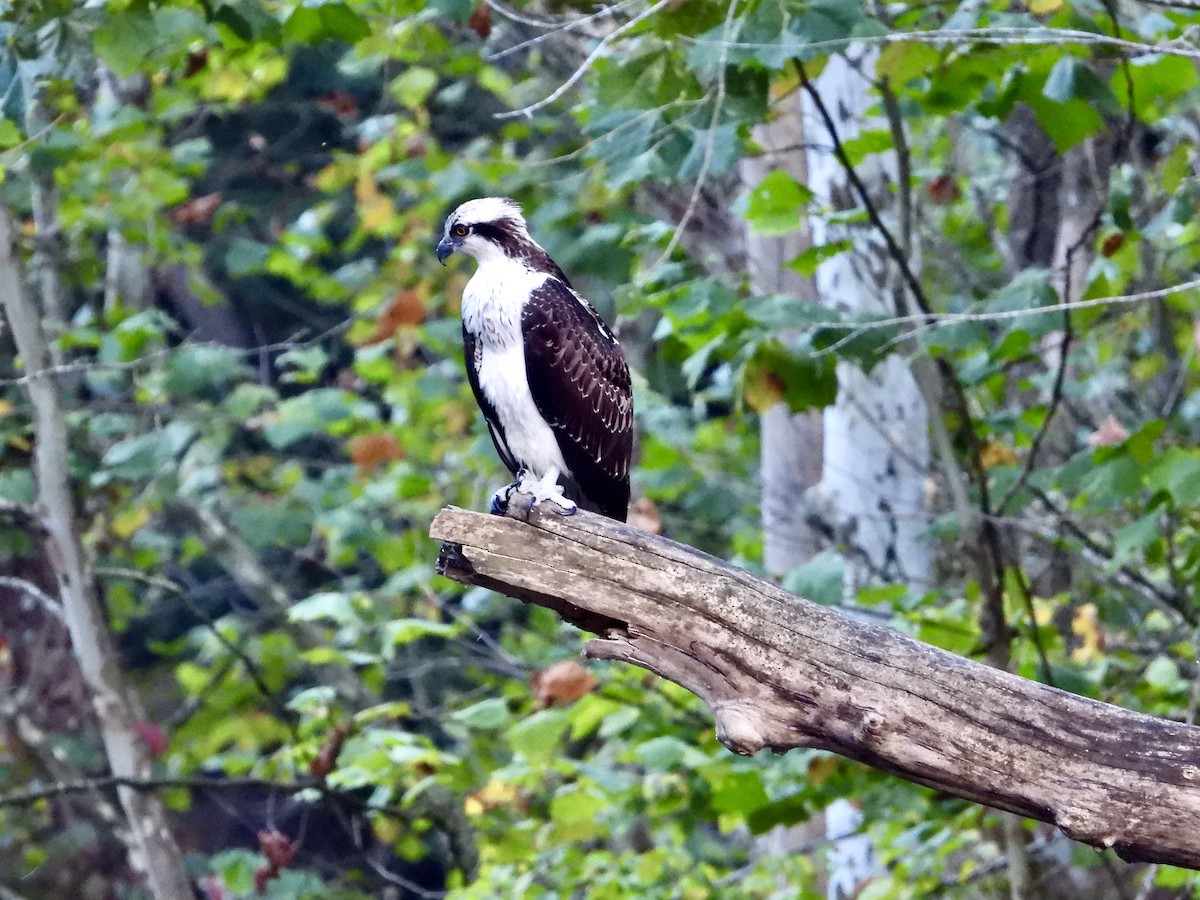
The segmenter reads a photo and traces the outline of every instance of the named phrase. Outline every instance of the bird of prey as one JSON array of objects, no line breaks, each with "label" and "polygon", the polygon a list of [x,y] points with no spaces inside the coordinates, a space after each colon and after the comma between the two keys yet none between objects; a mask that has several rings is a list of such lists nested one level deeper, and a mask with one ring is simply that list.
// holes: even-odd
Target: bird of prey
[{"label": "bird of prey", "polygon": [[474,395],[484,414],[495,448],[517,481],[495,492],[492,511],[503,512],[514,493],[531,494],[535,504],[550,500],[569,515],[579,506],[624,522],[628,512],[633,400],[628,368],[617,339],[589,302],[573,290],[562,270],[530,236],[520,207],[509,198],[489,197],[463,202],[448,218],[436,250],[440,263],[457,250],[476,258],[479,266],[464,288],[461,310],[466,370]]}]

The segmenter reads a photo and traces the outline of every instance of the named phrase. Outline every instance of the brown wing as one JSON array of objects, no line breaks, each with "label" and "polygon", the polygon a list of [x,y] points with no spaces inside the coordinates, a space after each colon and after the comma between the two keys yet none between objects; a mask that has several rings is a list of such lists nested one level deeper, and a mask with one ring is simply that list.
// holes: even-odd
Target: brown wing
[{"label": "brown wing", "polygon": [[629,472],[633,441],[633,400],[629,373],[619,343],[591,306],[557,278],[550,277],[531,295],[522,312],[527,377],[536,407],[553,430],[563,456],[580,491],[582,503],[614,519],[626,520],[629,498]]}]

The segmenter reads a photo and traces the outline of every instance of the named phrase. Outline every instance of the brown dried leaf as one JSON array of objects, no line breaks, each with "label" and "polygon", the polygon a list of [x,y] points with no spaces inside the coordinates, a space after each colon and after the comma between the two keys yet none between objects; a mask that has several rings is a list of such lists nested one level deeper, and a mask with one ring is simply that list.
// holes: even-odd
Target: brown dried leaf
[{"label": "brown dried leaf", "polygon": [[276,872],[290,865],[295,857],[295,849],[290,839],[277,829],[260,830],[257,835],[261,852],[267,861],[269,866]]},{"label": "brown dried leaf", "polygon": [[309,768],[312,775],[316,778],[323,781],[333,769],[344,744],[351,731],[351,722],[342,722],[333,728],[322,745],[316,757],[311,761]]},{"label": "brown dried leaf", "polygon": [[1101,243],[1100,252],[1103,257],[1110,258],[1116,254],[1126,242],[1127,236],[1125,232],[1116,232],[1105,238]]},{"label": "brown dried leaf", "polygon": [[1088,446],[1095,447],[1118,445],[1126,440],[1129,432],[1110,414],[1087,439]]},{"label": "brown dried leaf", "polygon": [[190,199],[172,209],[169,215],[174,224],[182,227],[191,226],[206,226],[210,224],[215,212],[223,202],[223,194],[215,192]]},{"label": "brown dried leaf", "polygon": [[828,779],[837,769],[839,765],[839,758],[831,753],[814,758],[809,764],[807,772],[807,781],[814,785],[819,785]]},{"label": "brown dried leaf", "polygon": [[930,180],[926,186],[927,193],[935,204],[942,205],[947,205],[959,199],[961,195],[961,190],[956,180],[951,175],[943,174]]},{"label": "brown dried leaf", "polygon": [[581,663],[573,660],[557,662],[534,674],[530,680],[538,708],[544,708],[557,704],[568,704],[574,702],[589,693],[596,685],[596,680]]},{"label": "brown dried leaf", "polygon": [[351,92],[343,90],[334,90],[317,98],[316,102],[319,107],[333,114],[341,119],[352,119],[357,117],[359,110],[358,100]]},{"label": "brown dried leaf", "polygon": [[474,9],[468,20],[468,25],[481,39],[487,39],[490,35],[492,29],[491,14],[491,9],[487,5],[481,4]]},{"label": "brown dried leaf", "polygon": [[361,473],[368,472],[388,462],[398,461],[404,457],[404,453],[396,438],[388,433],[383,432],[375,434],[357,435],[347,441],[347,450],[351,460]]},{"label": "brown dried leaf", "polygon": [[416,289],[408,289],[397,293],[377,319],[376,342],[393,336],[401,327],[413,327],[422,323],[426,317],[426,311],[421,294]]},{"label": "brown dried leaf", "polygon": [[627,518],[627,524],[651,534],[662,534],[663,524],[661,516],[655,504],[649,498],[640,497],[633,503]]}]

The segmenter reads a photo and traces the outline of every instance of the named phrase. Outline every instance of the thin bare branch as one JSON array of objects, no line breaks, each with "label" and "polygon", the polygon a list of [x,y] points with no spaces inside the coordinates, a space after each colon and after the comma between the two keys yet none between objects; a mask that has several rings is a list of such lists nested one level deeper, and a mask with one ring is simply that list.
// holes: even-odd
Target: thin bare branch
[{"label": "thin bare branch", "polygon": [[[1200,60],[1200,48],[1182,38],[1156,43],[1131,40],[1080,30],[1038,26],[1024,27],[1015,26],[891,33],[811,42],[734,42],[730,47],[745,50],[769,49],[775,52],[787,52],[798,57],[821,53],[841,52],[851,43],[883,45],[902,42],[923,43],[939,46],[974,43],[1060,47],[1070,45],[1114,47],[1124,49],[1136,55],[1165,54]],[[684,37],[685,41],[700,45],[711,45],[719,42],[712,39]]]},{"label": "thin bare branch", "polygon": [[0,576],[0,587],[6,587],[20,592],[36,602],[52,616],[59,621],[65,623],[64,613],[60,604],[36,585],[24,579],[8,576]]},{"label": "thin bare branch", "polygon": [[[724,105],[726,89],[726,68],[728,53],[728,42],[723,40],[718,64],[713,108],[707,131],[703,156],[687,206],[666,247],[658,259],[647,271],[654,272],[664,263],[669,260],[693,216],[711,166],[716,140],[717,128]],[[736,33],[737,27],[734,21],[738,0],[731,0],[724,23],[723,35],[731,39]]]},{"label": "thin bare branch", "polygon": [[649,18],[674,0],[660,0],[603,37],[579,67],[555,90],[541,100],[522,108],[495,114],[497,118],[503,119],[524,116],[529,117],[535,112],[556,101],[572,88],[587,72],[598,58],[602,56],[612,42]]}]

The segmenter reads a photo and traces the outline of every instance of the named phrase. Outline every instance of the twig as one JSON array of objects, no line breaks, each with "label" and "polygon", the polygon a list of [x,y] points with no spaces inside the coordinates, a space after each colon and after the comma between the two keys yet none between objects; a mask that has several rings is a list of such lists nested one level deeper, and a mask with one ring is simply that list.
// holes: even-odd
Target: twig
[{"label": "twig", "polygon": [[[287,708],[276,693],[269,688],[265,676],[256,663],[241,646],[224,635],[215,620],[193,600],[188,591],[172,580],[131,569],[111,567],[96,567],[96,575],[103,577],[121,578],[145,583],[173,593],[208,630],[221,645],[241,664],[257,690],[281,720],[289,725],[295,737],[298,716]],[[220,681],[219,677],[211,679],[209,684],[214,685]]]},{"label": "twig", "polygon": [[[25,386],[36,380],[81,372],[104,371],[122,371],[140,368],[156,361],[187,350],[196,349],[218,349],[235,355],[248,357],[269,352],[306,349],[322,341],[348,330],[355,320],[350,318],[327,329],[312,337],[301,340],[302,331],[290,338],[268,345],[251,348],[232,348],[221,342],[187,342],[148,353],[131,360],[119,362],[102,362],[90,361],[38,367],[17,378],[0,379],[0,387]],[[29,361],[23,363],[28,367]]]},{"label": "twig", "polygon": [[802,87],[808,94],[833,144],[833,151],[861,202],[873,227],[884,241],[890,257],[898,268],[910,294],[923,314],[919,321],[928,322],[933,308],[911,268],[906,254],[884,222],[846,151],[834,121],[819,91],[809,78],[803,63],[797,60],[796,66]]},{"label": "twig", "polygon": [[[1122,565],[1116,571],[1139,588],[1143,596],[1162,611],[1179,616],[1182,621],[1193,627],[1200,625],[1200,617],[1184,598],[1164,590],[1139,571],[1127,565]],[[1046,492],[1032,485],[1030,491],[1046,509],[1056,516],[1061,527],[1072,537],[1079,541],[1082,546],[1103,560],[1109,561],[1114,557],[1115,550],[1089,534],[1063,511]]]},{"label": "twig", "polygon": [[20,592],[37,602],[41,606],[50,614],[61,623],[65,624],[65,618],[61,605],[53,598],[36,585],[24,579],[8,576],[0,576],[0,587],[6,587]]},{"label": "twig", "polygon": [[912,188],[911,155],[904,129],[903,119],[899,104],[886,76],[877,83],[891,133],[897,164],[897,201],[901,249],[906,257],[912,253]]},{"label": "twig", "polygon": [[314,778],[300,780],[291,784],[255,777],[234,777],[222,778],[203,776],[150,777],[141,778],[109,775],[70,781],[63,781],[44,787],[0,794],[0,807],[27,806],[64,796],[118,787],[123,787],[142,792],[151,792],[164,789],[184,788],[212,790],[241,790],[247,788],[263,788],[288,791],[294,793],[315,788],[323,788],[323,783]]},{"label": "twig", "polygon": [[524,116],[531,116],[535,112],[554,102],[566,93],[580,80],[614,40],[638,25],[675,0],[658,0],[653,5],[603,37],[584,61],[559,87],[541,100],[519,109],[494,114],[496,118],[503,119]]},{"label": "twig", "polygon": [[[560,34],[564,34],[598,19],[614,16],[618,12],[643,0],[622,0],[611,6],[606,6],[591,14],[557,23],[549,22],[541,22],[529,19],[511,17],[505,12],[500,13],[522,24],[548,29],[544,33],[522,41],[512,46],[491,53],[486,57],[490,61],[494,61],[529,47],[538,45]],[[489,1],[488,5],[499,11],[498,4]]]},{"label": "twig", "polygon": [[[1081,30],[1038,26],[1034,27],[991,27],[968,29],[945,29],[934,31],[902,32],[809,42],[781,43],[735,42],[728,45],[733,49],[785,51],[797,57],[813,53],[842,51],[850,42],[873,45],[884,45],[903,42],[922,43],[941,46],[963,43],[991,43],[1005,45],[1026,45],[1060,47],[1067,45],[1102,46],[1123,48],[1138,54],[1165,54],[1200,60],[1200,48],[1184,42],[1183,38],[1161,43],[1139,42]],[[686,42],[701,45],[718,43],[712,39],[683,37]]]},{"label": "twig", "polygon": [[[709,122],[703,156],[687,206],[666,247],[655,263],[647,271],[654,272],[665,262],[669,260],[693,216],[700,197],[710,168],[716,140],[716,130],[723,109],[726,90],[727,43],[723,41],[718,64],[713,109]],[[723,34],[727,37],[735,32],[734,17],[737,6],[737,0],[732,0],[728,8],[724,24]]]}]

